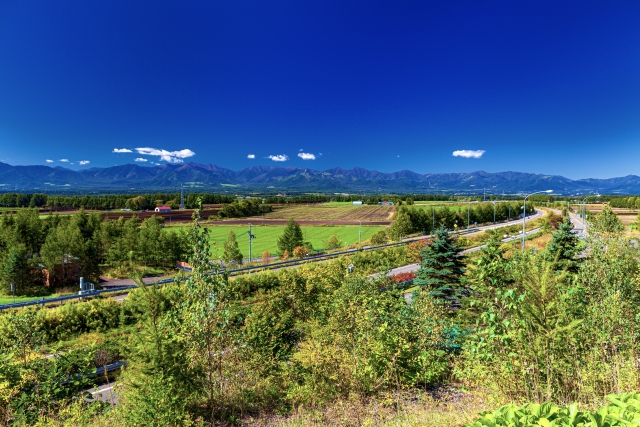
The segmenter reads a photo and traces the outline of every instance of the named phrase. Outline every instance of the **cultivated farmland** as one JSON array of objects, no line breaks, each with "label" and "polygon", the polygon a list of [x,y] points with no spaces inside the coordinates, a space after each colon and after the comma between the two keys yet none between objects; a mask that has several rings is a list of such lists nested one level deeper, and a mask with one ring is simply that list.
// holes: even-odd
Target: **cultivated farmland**
[{"label": "cultivated farmland", "polygon": [[319,205],[299,205],[288,207],[284,207],[273,212],[265,214],[264,219],[274,219],[287,220],[292,218],[298,221],[308,220],[343,221],[361,221],[366,222],[391,221],[394,211],[393,206],[370,205],[359,206],[347,205],[340,206],[323,204]]}]

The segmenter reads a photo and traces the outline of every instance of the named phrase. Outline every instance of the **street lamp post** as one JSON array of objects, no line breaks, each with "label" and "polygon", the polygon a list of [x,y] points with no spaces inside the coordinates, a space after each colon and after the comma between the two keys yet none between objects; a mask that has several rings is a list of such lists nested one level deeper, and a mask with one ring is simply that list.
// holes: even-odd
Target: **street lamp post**
[{"label": "street lamp post", "polygon": [[599,197],[599,195],[592,195],[585,197],[582,201],[582,224],[583,228],[582,229],[582,233],[584,233],[585,229],[585,217],[586,211],[585,202],[588,198],[595,197]]},{"label": "street lamp post", "polygon": [[470,225],[470,208],[471,200],[469,197],[468,204],[468,223],[467,228],[469,231]]},{"label": "street lamp post", "polygon": [[495,225],[496,221],[496,203],[495,201],[491,201],[491,202],[494,206],[494,215],[493,222]]},{"label": "street lamp post", "polygon": [[526,218],[526,199],[530,196],[535,194],[546,193],[550,193],[554,191],[552,190],[546,190],[544,191],[540,191],[532,193],[528,195],[524,198],[523,213],[523,222],[522,241],[522,245],[521,249],[523,253],[524,252],[525,244],[526,228],[525,230]]},{"label": "street lamp post", "polygon": [[434,233],[435,225],[435,209],[436,208],[432,207],[432,226],[431,235],[435,234]]},{"label": "street lamp post", "polygon": [[249,223],[249,245],[249,263],[253,262],[252,261],[252,225],[253,224]]}]

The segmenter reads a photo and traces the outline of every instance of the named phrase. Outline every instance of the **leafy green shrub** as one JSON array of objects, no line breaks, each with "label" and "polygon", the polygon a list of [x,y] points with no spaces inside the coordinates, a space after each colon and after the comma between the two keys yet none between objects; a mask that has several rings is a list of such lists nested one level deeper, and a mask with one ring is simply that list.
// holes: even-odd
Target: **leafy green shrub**
[{"label": "leafy green shrub", "polygon": [[619,395],[610,395],[606,397],[611,403],[594,412],[587,412],[579,411],[576,402],[565,408],[551,403],[538,404],[530,403],[520,407],[511,404],[502,407],[492,412],[481,413],[481,418],[465,427],[541,427],[601,427],[640,426],[640,396],[636,392]]}]

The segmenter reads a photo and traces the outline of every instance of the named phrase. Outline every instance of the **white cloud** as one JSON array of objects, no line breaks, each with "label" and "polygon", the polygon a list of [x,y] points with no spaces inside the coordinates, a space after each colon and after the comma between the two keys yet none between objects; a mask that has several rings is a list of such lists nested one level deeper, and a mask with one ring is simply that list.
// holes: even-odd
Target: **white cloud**
[{"label": "white cloud", "polygon": [[301,148],[299,151],[299,152],[303,152],[305,150]]},{"label": "white cloud", "polygon": [[400,156],[401,155],[397,155],[398,159]]},{"label": "white cloud", "polygon": [[248,154],[247,157],[249,159],[255,159],[255,154]]},{"label": "white cloud", "polygon": [[144,158],[135,158],[134,161],[137,162],[147,162],[148,160]]},{"label": "white cloud", "polygon": [[60,159],[59,161],[64,163],[68,163],[69,161],[69,160],[65,158],[66,159]]},{"label": "white cloud", "polygon": [[52,163],[55,161],[48,159],[45,161],[48,163]]},{"label": "white cloud", "polygon": [[279,162],[283,162],[288,160],[288,156],[286,155],[271,155],[267,157],[273,161]]},{"label": "white cloud", "polygon": [[79,161],[79,165],[86,165],[90,163],[90,161],[88,160],[81,160],[83,161]]},{"label": "white cloud", "polygon": [[324,154],[320,153],[319,152],[319,156],[322,156]]},{"label": "white cloud", "polygon": [[125,148],[120,149],[116,148],[114,148],[113,151],[113,153],[132,153],[132,150]]},{"label": "white cloud", "polygon": [[481,158],[482,156],[485,152],[485,150],[457,150],[453,152],[453,156],[459,157],[470,158]]},{"label": "white cloud", "polygon": [[165,150],[146,147],[141,148],[136,148],[137,153],[144,155],[156,156],[160,157],[160,160],[165,161],[171,163],[183,163],[183,159],[194,156],[196,153],[189,149],[185,149],[177,151],[169,151]]},{"label": "white cloud", "polygon": [[303,152],[298,154],[298,157],[302,158],[304,160],[315,160],[316,158],[316,156],[314,154],[310,153],[305,153]]}]

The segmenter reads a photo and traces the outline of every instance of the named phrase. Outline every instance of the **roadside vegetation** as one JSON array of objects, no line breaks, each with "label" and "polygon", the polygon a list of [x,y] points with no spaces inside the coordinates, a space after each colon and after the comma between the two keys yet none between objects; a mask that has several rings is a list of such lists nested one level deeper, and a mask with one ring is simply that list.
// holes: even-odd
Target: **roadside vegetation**
[{"label": "roadside vegetation", "polygon": [[[562,221],[544,249],[522,253],[500,242],[498,233],[489,233],[485,248],[471,260],[459,255],[458,241],[441,227],[432,243],[362,253],[318,265],[233,278],[209,274],[209,235],[196,221],[188,232],[189,261],[195,273],[187,280],[160,288],[144,286],[123,302],[101,299],[50,309],[28,309],[0,315],[3,357],[0,372],[5,390],[1,401],[4,423],[54,425],[167,425],[203,425],[227,423],[364,425],[368,424],[511,425],[516,415],[523,426],[544,425],[544,421],[588,420],[598,406],[610,404],[598,413],[612,421],[635,417],[636,395],[605,396],[633,391],[638,385],[635,363],[638,348],[633,331],[639,326],[634,307],[640,297],[634,284],[638,276],[638,251],[623,238],[615,216],[594,218],[593,231],[583,244],[571,233],[569,220]],[[49,392],[55,381],[117,359],[127,359],[128,365],[117,379],[118,406],[77,400],[94,380],[86,376]],[[407,290],[384,275],[372,280],[370,274],[416,261],[421,263],[407,302]],[[287,240],[299,245],[299,233],[293,229]],[[58,357],[43,358],[43,351],[55,352]],[[550,400],[561,406],[535,405]],[[348,263],[357,267],[349,274]],[[510,402],[516,405],[494,409]]]},{"label": "roadside vegetation", "polygon": [[[586,240],[578,239],[567,216],[549,215],[526,224],[528,229],[540,229],[521,253],[520,241],[501,243],[505,235],[517,235],[522,229],[512,226],[471,236],[457,236],[448,231],[460,214],[445,216],[436,225],[433,240],[355,254],[326,262],[229,278],[217,273],[218,263],[211,263],[212,227],[204,226],[197,215],[190,227],[178,232],[193,273],[163,287],[141,286],[122,301],[98,298],[54,308],[33,308],[0,313],[0,423],[10,425],[164,426],[197,425],[323,425],[556,426],[633,426],[640,410],[638,363],[639,249],[610,208],[591,218]],[[133,262],[135,255],[121,248],[129,241],[139,243],[145,235],[171,235],[156,222],[100,221],[84,213],[58,219],[57,226],[37,235],[43,242],[93,227],[82,241],[85,249],[112,227],[122,232],[107,247],[127,255],[119,263]],[[373,233],[386,241],[401,237],[433,221],[420,210],[403,206],[393,227]],[[28,212],[2,217],[11,241],[27,246],[28,230],[41,230],[46,221]],[[295,256],[309,242],[303,228],[292,220],[277,234],[275,252]],[[99,382],[113,384],[118,404],[114,406],[90,399],[86,391]],[[239,234],[225,230],[219,247],[229,262],[239,262]],[[116,378],[91,376],[96,368],[124,359],[128,364]],[[414,263],[421,265],[414,273],[388,277],[390,269]],[[335,233],[325,236],[323,245],[339,247],[344,239]],[[462,253],[463,247],[486,245],[471,257]],[[166,245],[161,245],[156,259],[163,260]]]}]

